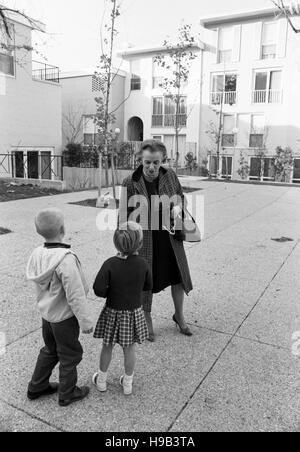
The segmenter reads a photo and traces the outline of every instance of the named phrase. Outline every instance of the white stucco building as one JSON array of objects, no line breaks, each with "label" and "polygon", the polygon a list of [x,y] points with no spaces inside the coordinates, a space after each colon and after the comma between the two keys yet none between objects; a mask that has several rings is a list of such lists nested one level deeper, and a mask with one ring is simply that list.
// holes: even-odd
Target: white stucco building
[{"label": "white stucco building", "polygon": [[[62,88],[62,114],[63,148],[69,142],[80,143],[86,145],[97,145],[97,127],[94,121],[94,117],[96,113],[97,105],[95,99],[101,96],[99,84],[99,77],[95,77],[95,71],[91,69],[68,73],[61,73],[60,81]],[[112,127],[121,131],[119,139],[123,141],[124,137],[124,112],[125,80],[126,72],[119,70],[114,74],[112,84],[110,102],[110,112],[114,112],[115,122]]]},{"label": "white stucco building", "polygon": [[[161,79],[166,76],[165,70],[160,67],[154,60],[157,55],[166,53],[166,49],[162,48],[134,49],[128,49],[119,54],[128,64],[129,75],[126,79],[125,95],[129,96],[125,103],[124,109],[124,123],[125,139],[129,141],[141,141],[152,138],[161,140],[166,145],[169,158],[175,160],[175,140],[174,119],[175,105],[160,87]],[[179,140],[180,164],[184,166],[184,157],[187,152],[191,151],[197,154],[199,149],[199,142],[200,134],[199,124],[201,96],[201,76],[200,72],[202,51],[204,47],[201,42],[192,50],[197,54],[197,58],[192,63],[189,82],[182,90],[181,112],[179,120],[181,126]]]},{"label": "white stucco building", "polygon": [[[228,175],[234,178],[239,178],[238,171],[240,167],[241,154],[250,167],[249,179],[261,179],[260,168],[263,164],[263,180],[274,180],[272,160],[276,153],[277,146],[290,147],[295,155],[295,170],[290,179],[300,179],[300,130],[298,110],[300,99],[300,37],[292,31],[284,17],[278,18],[278,11],[273,8],[258,11],[246,12],[202,19],[200,36],[206,43],[203,59],[203,93],[200,119],[201,125],[201,154],[204,159],[208,156],[210,170],[213,175],[217,172],[217,162],[216,143],[213,144],[207,132],[214,126],[216,131],[222,125],[222,135],[220,145],[220,169],[224,177]],[[292,19],[296,26],[300,27],[300,18],[296,17]],[[265,159],[260,158],[262,148]]]},{"label": "white stucco building", "polygon": [[[54,181],[61,178],[59,155],[61,155],[61,123],[62,119],[61,110],[61,88],[59,82],[59,69],[50,65],[37,63],[32,61],[32,53],[29,49],[32,45],[32,26],[24,19],[19,16],[9,15],[11,40],[7,37],[3,30],[0,35],[0,170],[0,177],[11,177],[21,180],[44,181]],[[40,30],[44,30],[44,24],[35,22]]]}]

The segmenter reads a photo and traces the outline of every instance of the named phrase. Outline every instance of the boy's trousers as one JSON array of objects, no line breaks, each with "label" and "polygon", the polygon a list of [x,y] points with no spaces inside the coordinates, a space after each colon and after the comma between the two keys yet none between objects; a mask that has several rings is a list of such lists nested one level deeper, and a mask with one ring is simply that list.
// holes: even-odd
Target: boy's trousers
[{"label": "boy's trousers", "polygon": [[49,380],[52,373],[57,364],[60,363],[59,372],[59,398],[63,400],[67,399],[73,393],[77,383],[77,367],[82,360],[83,350],[79,340],[80,328],[76,316],[57,324],[47,322],[43,318],[43,323],[42,332],[45,346],[41,349],[33,376],[28,389],[31,393],[38,393],[43,391],[49,387]]}]

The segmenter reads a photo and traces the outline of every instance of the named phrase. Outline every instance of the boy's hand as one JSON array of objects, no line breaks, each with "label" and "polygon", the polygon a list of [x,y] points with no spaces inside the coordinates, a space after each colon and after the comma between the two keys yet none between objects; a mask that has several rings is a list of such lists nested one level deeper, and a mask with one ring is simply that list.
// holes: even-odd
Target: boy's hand
[{"label": "boy's hand", "polygon": [[87,330],[83,330],[82,332],[84,335],[88,335],[93,333],[94,329],[95,328],[91,328]]}]

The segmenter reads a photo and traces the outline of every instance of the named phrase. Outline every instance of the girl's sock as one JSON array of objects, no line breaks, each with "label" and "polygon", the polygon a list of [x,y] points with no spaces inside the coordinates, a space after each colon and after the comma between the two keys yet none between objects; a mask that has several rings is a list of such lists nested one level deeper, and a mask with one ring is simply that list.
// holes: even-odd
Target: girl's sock
[{"label": "girl's sock", "polygon": [[106,371],[105,373],[103,372],[99,369],[98,373],[95,374],[93,378],[93,382],[97,388],[100,392],[106,392],[107,390],[107,377],[108,373]]},{"label": "girl's sock", "polygon": [[134,374],[131,376],[126,375],[126,372],[125,374],[121,379],[121,383],[123,387],[124,393],[124,395],[131,395],[133,391],[133,384]]}]

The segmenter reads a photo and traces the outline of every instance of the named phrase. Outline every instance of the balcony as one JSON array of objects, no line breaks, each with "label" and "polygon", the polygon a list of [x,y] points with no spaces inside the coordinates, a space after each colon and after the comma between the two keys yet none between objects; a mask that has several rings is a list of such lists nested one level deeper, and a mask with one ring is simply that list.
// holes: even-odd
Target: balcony
[{"label": "balcony", "polygon": [[282,103],[282,100],[283,94],[282,90],[254,90],[252,94],[252,103],[259,104],[274,103],[278,103],[276,104]]},{"label": "balcony", "polygon": [[33,61],[32,64],[33,62],[32,76],[33,80],[41,81],[45,81],[55,83],[59,83],[60,81],[60,71],[58,67],[54,66],[44,63]]},{"label": "balcony", "polygon": [[[167,114],[165,115],[152,115],[152,127],[175,127],[176,121],[176,115],[172,114]],[[181,127],[186,127],[187,125],[187,115],[185,114],[182,114],[178,115],[178,126]]]},{"label": "balcony", "polygon": [[211,95],[211,105],[220,105],[224,102],[225,105],[232,105],[236,104],[237,98],[237,92],[235,91],[230,91],[226,92],[212,92]]}]

